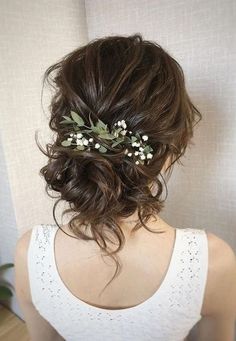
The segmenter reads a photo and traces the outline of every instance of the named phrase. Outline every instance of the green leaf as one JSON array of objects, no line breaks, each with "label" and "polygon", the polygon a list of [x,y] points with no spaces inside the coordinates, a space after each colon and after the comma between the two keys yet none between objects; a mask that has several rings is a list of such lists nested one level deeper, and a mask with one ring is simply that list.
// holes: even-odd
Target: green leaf
[{"label": "green leaf", "polygon": [[148,150],[147,148],[148,153],[153,151],[153,150],[150,145],[147,146]]},{"label": "green leaf", "polygon": [[118,146],[116,145],[120,144],[119,140],[118,142],[113,143],[112,146],[113,147]]},{"label": "green leaf", "polygon": [[73,119],[78,125],[78,126],[82,126],[84,125],[84,121],[78,114],[73,111],[71,111],[71,115]]},{"label": "green leaf", "polygon": [[98,132],[98,134],[103,134],[107,132],[103,130],[105,129],[101,128],[103,127],[97,126]]},{"label": "green leaf", "polygon": [[96,123],[100,125],[98,126],[105,128],[103,129],[107,130],[107,124],[106,124],[99,119],[98,118],[98,123]]},{"label": "green leaf", "polygon": [[131,136],[131,139],[132,143],[136,141],[137,141],[137,137],[133,136]]},{"label": "green leaf", "polygon": [[85,130],[80,130],[81,133],[85,133],[83,132],[89,133],[93,131],[94,130],[88,129],[83,129]]},{"label": "green leaf", "polygon": [[99,127],[93,126],[92,127],[92,131],[97,134],[100,134],[101,133],[101,129]]},{"label": "green leaf", "polygon": [[71,141],[65,140],[63,141],[62,141],[61,145],[64,146],[70,146],[71,145]]},{"label": "green leaf", "polygon": [[0,286],[0,300],[4,300],[10,298],[12,295],[13,297],[13,295],[10,289],[4,286]]},{"label": "green leaf", "polygon": [[121,127],[114,130],[119,134],[121,130],[122,132],[123,128]]},{"label": "green leaf", "polygon": [[99,137],[103,139],[107,139],[110,140],[115,139],[115,136],[112,135],[108,133],[103,133],[99,134]]},{"label": "green leaf", "polygon": [[7,263],[0,266],[0,271],[2,271],[9,268],[14,267],[14,264],[12,263]]},{"label": "green leaf", "polygon": [[86,147],[82,145],[78,145],[75,149],[82,150],[86,149],[84,148]]},{"label": "green leaf", "polygon": [[106,153],[107,149],[103,146],[100,146],[99,151],[102,153]]},{"label": "green leaf", "polygon": [[145,145],[143,152],[149,153],[150,149],[151,148],[147,145],[146,147]]},{"label": "green leaf", "polygon": [[65,118],[67,121],[73,122],[73,120],[69,117],[65,115],[61,117]]},{"label": "green leaf", "polygon": [[68,124],[72,124],[73,122],[74,121],[62,120],[64,121],[60,121],[59,123]]},{"label": "green leaf", "polygon": [[77,132],[81,132],[81,130],[79,126],[77,125],[73,127],[74,131]]},{"label": "green leaf", "polygon": [[112,146],[113,147],[117,146],[119,144],[125,140],[123,138],[119,138],[116,140],[117,141],[113,143]]}]

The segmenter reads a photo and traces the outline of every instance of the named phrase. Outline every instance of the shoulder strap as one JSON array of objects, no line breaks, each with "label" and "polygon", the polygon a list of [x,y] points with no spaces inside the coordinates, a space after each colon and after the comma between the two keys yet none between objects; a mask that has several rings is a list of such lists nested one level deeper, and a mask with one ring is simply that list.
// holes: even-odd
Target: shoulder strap
[{"label": "shoulder strap", "polygon": [[40,224],[40,225],[33,226],[29,245],[27,258],[28,266],[28,271],[32,301],[37,308],[40,306],[40,293],[43,293],[44,288],[47,284],[48,276],[45,276],[48,270],[50,256],[54,233],[57,226],[48,224],[46,225]]},{"label": "shoulder strap", "polygon": [[181,241],[179,244],[179,263],[181,270],[178,274],[180,280],[183,282],[185,295],[184,299],[186,304],[191,306],[189,311],[195,315],[198,314],[201,318],[201,311],[204,298],[205,289],[207,280],[208,266],[208,241],[206,231],[203,229],[186,228],[181,230],[181,236],[180,234]]}]

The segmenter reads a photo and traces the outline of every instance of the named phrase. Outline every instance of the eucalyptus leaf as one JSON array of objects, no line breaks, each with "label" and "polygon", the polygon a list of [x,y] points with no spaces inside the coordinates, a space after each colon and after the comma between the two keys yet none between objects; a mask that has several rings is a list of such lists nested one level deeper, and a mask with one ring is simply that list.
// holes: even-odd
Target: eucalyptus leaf
[{"label": "eucalyptus leaf", "polygon": [[136,141],[137,141],[137,137],[133,136],[131,136],[131,139],[132,143]]},{"label": "eucalyptus leaf", "polygon": [[78,125],[78,126],[82,126],[84,125],[84,121],[78,114],[73,111],[71,111],[71,115],[73,119]]},{"label": "eucalyptus leaf", "polygon": [[69,117],[65,115],[61,116],[66,119],[68,121],[74,122],[73,121],[70,117]]},{"label": "eucalyptus leaf", "polygon": [[9,298],[13,296],[13,295],[10,289],[4,286],[0,286],[0,300],[4,300]]},{"label": "eucalyptus leaf", "polygon": [[146,147],[145,145],[143,152],[149,153],[148,152],[150,151],[150,147],[147,145]]},{"label": "eucalyptus leaf", "polygon": [[92,127],[92,131],[97,134],[100,134],[101,133],[101,129],[99,127],[93,126]]},{"label": "eucalyptus leaf", "polygon": [[116,140],[117,141],[113,143],[112,146],[113,147],[118,145],[119,144],[125,140],[123,138],[119,138]]},{"label": "eucalyptus leaf", "polygon": [[115,138],[114,136],[108,133],[102,133],[98,135],[100,136],[99,137],[103,139],[106,139],[111,140]]},{"label": "eucalyptus leaf", "polygon": [[103,128],[99,121],[97,122],[96,123],[96,127],[100,130],[101,130],[102,132]]},{"label": "eucalyptus leaf", "polygon": [[104,146],[100,146],[99,150],[101,153],[105,153],[107,150]]},{"label": "eucalyptus leaf", "polygon": [[97,127],[98,131],[99,134],[106,133],[102,127],[98,125]]},{"label": "eucalyptus leaf", "polygon": [[113,147],[117,146],[120,142],[119,140],[117,143],[117,141],[113,143],[112,146]]},{"label": "eucalyptus leaf", "polygon": [[100,120],[100,119],[98,119],[99,125],[105,129],[106,130],[107,130],[107,126],[108,125],[104,124],[105,123]]},{"label": "eucalyptus leaf", "polygon": [[64,120],[62,120],[64,121],[61,121],[58,123],[69,124],[73,123],[73,121]]},{"label": "eucalyptus leaf", "polygon": [[89,133],[93,131],[94,130],[88,129],[84,129],[79,131],[82,133],[85,133],[83,132]]},{"label": "eucalyptus leaf", "polygon": [[65,146],[70,146],[71,145],[71,141],[65,140],[63,141],[62,141],[61,145],[67,147]]},{"label": "eucalyptus leaf", "polygon": [[119,128],[117,128],[116,131],[118,133],[120,133],[121,130],[122,132],[123,128],[121,127]]}]

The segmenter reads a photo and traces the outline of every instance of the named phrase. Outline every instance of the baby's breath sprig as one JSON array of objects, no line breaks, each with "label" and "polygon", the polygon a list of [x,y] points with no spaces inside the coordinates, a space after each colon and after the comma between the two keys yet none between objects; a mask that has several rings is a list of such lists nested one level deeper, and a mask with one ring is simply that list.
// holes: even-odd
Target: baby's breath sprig
[{"label": "baby's breath sprig", "polygon": [[[99,119],[95,125],[89,115],[90,127],[85,125],[83,118],[73,111],[70,111],[71,117],[63,116],[64,120],[59,123],[73,126],[73,131],[64,134],[69,136],[67,139],[61,142],[61,145],[66,147],[75,146],[74,149],[81,150],[86,150],[90,151],[92,147],[102,153],[107,153],[107,148],[112,141],[111,147],[113,148],[120,145],[126,147],[124,153],[129,157],[134,156],[135,162],[137,164],[144,164],[146,159],[148,164],[153,155],[152,153],[153,148],[145,142],[149,139],[147,135],[141,135],[138,133],[133,134],[133,132],[127,129],[127,123],[123,120],[116,122],[110,132],[107,125]],[[100,142],[105,139],[105,146]],[[96,137],[99,137],[99,142],[96,142]],[[80,129],[83,127],[88,129]],[[87,134],[87,138],[83,136]]]}]

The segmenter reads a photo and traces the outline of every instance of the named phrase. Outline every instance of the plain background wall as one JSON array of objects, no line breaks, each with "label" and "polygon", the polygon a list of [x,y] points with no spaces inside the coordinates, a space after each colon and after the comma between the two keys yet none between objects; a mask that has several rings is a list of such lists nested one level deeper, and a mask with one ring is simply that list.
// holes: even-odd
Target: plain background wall
[{"label": "plain background wall", "polygon": [[[46,87],[43,99],[44,113],[41,106],[42,75],[44,71],[51,63],[55,62],[80,44],[87,42],[87,31],[84,1],[72,0],[35,1],[27,0],[18,1],[14,0],[2,0],[0,6],[0,32],[1,40],[0,53],[1,57],[0,68],[1,79],[0,88],[0,124],[1,134],[0,163],[1,169],[0,238],[0,262],[13,262],[14,249],[18,236],[39,222],[53,222],[52,211],[53,200],[47,197],[44,190],[44,184],[38,173],[46,160],[36,145],[34,138],[35,130],[40,130],[39,140],[43,146],[49,135],[49,130],[47,126],[47,94]],[[14,295],[10,303],[12,308],[18,315],[22,316]],[[3,276],[13,284],[14,270],[10,269]]]},{"label": "plain background wall", "polygon": [[[44,183],[38,174],[40,167],[45,164],[45,159],[36,146],[34,139],[34,130],[39,129],[45,134],[44,139],[49,135],[46,118],[40,103],[41,79],[43,72],[47,67],[72,49],[94,38],[107,35],[141,33],[145,39],[154,40],[165,48],[172,54],[183,67],[190,96],[203,115],[203,119],[196,128],[193,145],[182,160],[183,166],[176,164],[168,184],[168,196],[165,209],[160,215],[169,223],[177,227],[205,228],[221,237],[236,250],[236,233],[235,229],[236,213],[236,157],[234,152],[236,144],[236,98],[235,94],[236,66],[234,61],[236,52],[235,35],[236,3],[232,0],[225,1],[199,0],[169,1],[151,0],[146,1],[130,0],[88,0],[82,1],[68,0],[38,1],[23,0],[22,2],[2,0],[0,14],[2,43],[0,48],[2,59],[0,64],[2,80],[0,87],[1,97],[0,106],[2,141],[1,174],[5,175],[1,180],[1,199],[5,201],[6,208],[1,203],[0,248],[0,261],[12,261],[13,249],[18,235],[39,223],[54,223],[52,215],[53,201],[45,195]],[[13,308],[20,315],[14,303]]]}]

